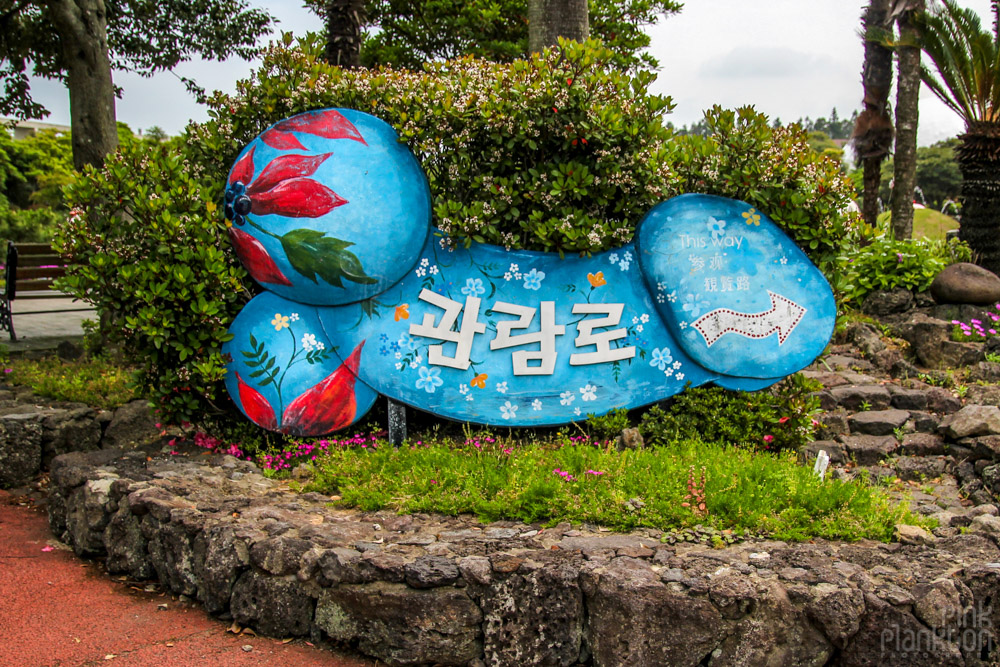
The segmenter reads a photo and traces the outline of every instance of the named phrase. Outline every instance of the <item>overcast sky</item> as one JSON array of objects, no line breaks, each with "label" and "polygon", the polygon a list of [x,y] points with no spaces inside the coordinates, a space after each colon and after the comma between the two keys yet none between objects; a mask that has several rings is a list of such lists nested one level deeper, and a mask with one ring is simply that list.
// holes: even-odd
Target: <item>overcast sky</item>
[{"label": "overcast sky", "polygon": [[[801,118],[827,116],[835,106],[843,118],[859,107],[862,94],[860,79],[863,49],[858,33],[864,0],[687,0],[681,13],[650,28],[651,51],[662,64],[652,91],[672,96],[677,106],[670,120],[677,126],[695,122],[712,104],[734,107],[750,104],[770,116],[789,122]],[[189,119],[204,120],[208,116],[170,72],[149,79],[116,72],[115,80],[125,91],[117,106],[118,119],[139,130],[158,125],[172,135],[180,132]],[[234,91],[236,81],[249,75],[255,65],[238,59],[223,63],[193,62],[179,66],[178,73],[195,79],[206,88]],[[958,134],[963,128],[959,119],[924,88],[921,94],[919,142],[923,145]],[[318,18],[303,8],[299,0],[259,2],[280,20],[279,29],[298,33],[321,28]],[[57,83],[34,80],[31,91],[52,113],[47,121],[69,124],[67,90]],[[989,0],[959,0],[960,4],[977,10],[986,26],[990,25]]]}]

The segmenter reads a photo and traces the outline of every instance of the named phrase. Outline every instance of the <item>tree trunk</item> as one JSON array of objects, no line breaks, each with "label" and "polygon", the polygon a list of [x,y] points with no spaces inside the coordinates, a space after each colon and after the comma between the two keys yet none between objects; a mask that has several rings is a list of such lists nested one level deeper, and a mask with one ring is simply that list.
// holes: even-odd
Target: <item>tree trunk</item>
[{"label": "tree trunk", "polygon": [[53,0],[45,5],[60,40],[66,67],[70,102],[73,158],[75,168],[79,170],[88,164],[100,168],[106,156],[117,148],[118,142],[115,108],[115,96],[107,38],[105,5],[103,0]]},{"label": "tree trunk", "polygon": [[909,2],[909,7],[899,15],[897,21],[901,45],[897,47],[898,70],[895,121],[894,187],[892,191],[891,220],[894,239],[911,239],[913,223],[913,200],[916,184],[916,154],[919,92],[921,83],[919,47],[906,45],[916,43],[919,36],[918,28],[913,24],[914,16],[925,8],[923,0]]},{"label": "tree trunk", "polygon": [[968,243],[975,255],[976,263],[1000,276],[1000,123],[977,123],[967,127],[967,133],[960,136],[961,144],[956,154],[963,177],[962,190],[962,212],[958,238]]},{"label": "tree trunk", "polygon": [[326,19],[327,39],[325,51],[325,59],[329,64],[349,69],[360,68],[360,55],[362,39],[362,26],[365,14],[365,0],[329,0],[326,4]]},{"label": "tree trunk", "polygon": [[[888,112],[888,102],[892,79],[892,54],[890,50],[874,41],[865,38],[865,57],[862,76],[864,89],[863,109],[857,120],[852,137],[856,154],[862,163],[864,184],[862,213],[866,224],[875,228],[879,209],[879,188],[881,176],[881,165],[891,148],[893,135],[892,122]],[[889,14],[890,0],[871,0],[863,15],[863,30],[884,29],[890,24]]]},{"label": "tree trunk", "polygon": [[529,0],[528,21],[529,25],[529,50],[533,53],[542,51],[546,47],[557,45],[559,36],[581,42],[589,38],[589,17],[587,0]]}]

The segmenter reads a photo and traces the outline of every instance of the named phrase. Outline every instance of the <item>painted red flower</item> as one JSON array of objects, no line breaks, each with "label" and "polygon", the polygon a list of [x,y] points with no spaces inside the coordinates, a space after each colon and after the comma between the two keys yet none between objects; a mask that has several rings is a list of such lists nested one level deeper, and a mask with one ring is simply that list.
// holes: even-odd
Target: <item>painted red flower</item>
[{"label": "painted red flower", "polygon": [[357,128],[339,112],[331,109],[300,114],[280,122],[265,132],[261,138],[264,143],[274,148],[307,150],[292,133],[299,132],[318,136],[330,139],[351,139],[367,145]]},{"label": "painted red flower", "polygon": [[257,425],[270,430],[277,430],[276,416],[272,407],[260,393],[245,383],[237,371],[238,392],[241,405],[247,417]]},{"label": "painted red flower", "polygon": [[245,215],[251,212],[258,215],[278,214],[288,217],[318,217],[348,202],[328,187],[310,177],[333,153],[312,156],[293,154],[279,156],[267,164],[254,180],[253,148],[235,164],[230,177],[226,195],[226,215],[237,224],[243,224]]},{"label": "painted red flower", "polygon": [[292,286],[291,281],[284,275],[261,243],[251,235],[235,227],[230,227],[229,232],[235,250],[240,260],[253,279],[262,284],[266,283]]},{"label": "painted red flower", "polygon": [[342,365],[323,380],[296,398],[286,409],[283,416],[281,431],[287,434],[300,436],[321,435],[332,432],[350,425],[354,420],[357,408],[354,387],[364,341],[362,341]]}]

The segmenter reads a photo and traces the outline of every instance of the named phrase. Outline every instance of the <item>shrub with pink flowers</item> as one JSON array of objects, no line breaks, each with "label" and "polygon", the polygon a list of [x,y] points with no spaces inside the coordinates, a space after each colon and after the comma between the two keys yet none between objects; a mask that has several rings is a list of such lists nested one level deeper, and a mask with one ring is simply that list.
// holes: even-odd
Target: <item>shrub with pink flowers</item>
[{"label": "shrub with pink flowers", "polygon": [[953,338],[962,341],[985,341],[989,338],[997,335],[1000,324],[1000,302],[998,302],[991,311],[987,311],[979,318],[970,318],[968,322],[957,320],[951,320],[956,327]]}]

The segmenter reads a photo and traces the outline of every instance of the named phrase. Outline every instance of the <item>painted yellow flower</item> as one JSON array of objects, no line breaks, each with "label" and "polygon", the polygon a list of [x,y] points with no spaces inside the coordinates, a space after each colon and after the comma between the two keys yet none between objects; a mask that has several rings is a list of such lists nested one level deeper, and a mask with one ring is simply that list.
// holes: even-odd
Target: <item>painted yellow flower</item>
[{"label": "painted yellow flower", "polygon": [[403,319],[407,319],[411,316],[408,311],[408,303],[403,303],[395,308],[395,321],[397,322]]},{"label": "painted yellow flower", "polygon": [[592,288],[596,288],[605,285],[606,283],[603,272],[597,272],[596,274],[592,273],[588,273],[587,277],[590,284]]},{"label": "painted yellow flower", "polygon": [[289,321],[290,318],[288,316],[284,316],[279,313],[276,313],[275,317],[271,320],[271,324],[274,326],[276,331],[281,331],[281,330],[290,326]]},{"label": "painted yellow flower", "polygon": [[760,214],[756,212],[755,208],[752,208],[748,211],[743,213],[742,215],[748,225],[752,225],[759,226],[760,222]]}]

